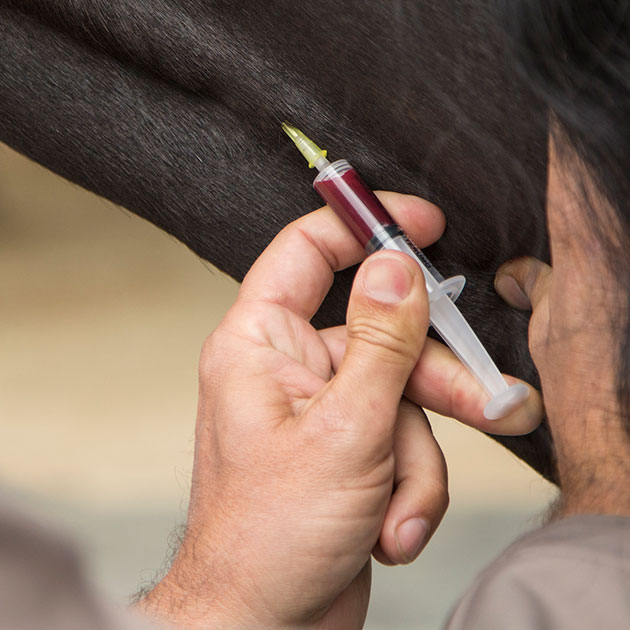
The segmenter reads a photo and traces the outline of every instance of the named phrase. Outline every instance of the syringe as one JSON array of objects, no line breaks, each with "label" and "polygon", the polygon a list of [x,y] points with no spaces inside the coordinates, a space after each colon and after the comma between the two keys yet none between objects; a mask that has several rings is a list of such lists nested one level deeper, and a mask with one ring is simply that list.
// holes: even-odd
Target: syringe
[{"label": "syringe", "polygon": [[432,326],[485,390],[491,399],[484,408],[485,418],[492,420],[502,418],[527,398],[530,390],[523,384],[508,385],[478,338],[454,303],[464,287],[465,279],[462,275],[445,280],[422,252],[401,229],[376,197],[346,160],[340,160],[330,163],[326,158],[327,152],[321,149],[299,130],[285,122],[282,127],[309,163],[309,167],[315,167],[320,171],[313,184],[315,189],[323,199],[344,222],[369,254],[382,249],[399,250],[416,260],[424,275],[430,303],[430,321]]}]

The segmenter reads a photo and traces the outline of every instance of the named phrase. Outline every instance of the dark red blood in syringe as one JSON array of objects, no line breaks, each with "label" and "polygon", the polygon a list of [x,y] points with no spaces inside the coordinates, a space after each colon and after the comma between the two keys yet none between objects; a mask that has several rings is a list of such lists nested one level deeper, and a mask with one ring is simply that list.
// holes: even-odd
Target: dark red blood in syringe
[{"label": "dark red blood in syringe", "polygon": [[362,180],[354,169],[351,168],[341,175],[334,173],[328,178],[314,182],[314,188],[326,202],[348,226],[364,248],[370,241],[378,230],[384,226],[395,225],[394,221],[378,199]]}]

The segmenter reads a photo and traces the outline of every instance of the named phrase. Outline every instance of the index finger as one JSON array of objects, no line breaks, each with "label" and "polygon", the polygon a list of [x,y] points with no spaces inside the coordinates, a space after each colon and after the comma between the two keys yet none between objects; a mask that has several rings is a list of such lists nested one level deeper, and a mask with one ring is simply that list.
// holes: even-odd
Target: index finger
[{"label": "index finger", "polygon": [[[308,320],[314,315],[332,285],[334,273],[360,262],[367,255],[349,229],[327,205],[292,222],[279,233],[256,261],[244,279],[239,296],[239,300],[260,301],[279,304]],[[395,220],[419,247],[430,245],[440,237],[445,227],[445,219],[440,209],[432,203],[414,196],[390,192],[376,192],[379,198]]]},{"label": "index finger", "polygon": [[448,347],[434,339],[427,339],[419,360],[407,383],[405,394],[413,402],[441,415],[450,417],[484,432],[499,435],[522,435],[532,432],[541,422],[544,416],[544,409],[540,393],[527,383],[508,375],[503,375],[509,385],[518,383],[527,386],[529,394],[525,401],[506,416],[496,420],[488,420],[483,413],[488,400],[488,395],[477,382],[470,372]]},{"label": "index finger", "polygon": [[[542,398],[539,392],[529,384],[504,374],[507,384],[523,383],[529,388],[530,394],[523,404],[518,407],[505,417],[497,420],[488,420],[484,415],[483,410],[488,401],[488,395],[477,382],[469,371],[447,346],[435,340],[427,337],[418,362],[410,376],[405,389],[405,396],[414,403],[438,414],[454,418],[461,422],[484,432],[499,435],[522,435],[533,431],[542,421],[544,414]],[[332,360],[332,369],[336,371],[345,352],[346,336],[344,325],[320,331],[320,335],[328,349]]]}]

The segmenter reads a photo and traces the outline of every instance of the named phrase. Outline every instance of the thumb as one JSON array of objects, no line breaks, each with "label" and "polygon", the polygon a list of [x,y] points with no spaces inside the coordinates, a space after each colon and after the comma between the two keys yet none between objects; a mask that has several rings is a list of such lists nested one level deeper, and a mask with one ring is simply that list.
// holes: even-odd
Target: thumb
[{"label": "thumb", "polygon": [[337,373],[330,384],[329,391],[332,400],[350,410],[346,415],[352,422],[360,424],[361,433],[374,428],[381,436],[383,430],[392,432],[401,397],[407,381],[420,355],[426,336],[429,320],[428,298],[422,271],[414,260],[400,252],[386,251],[373,254],[363,264],[355,277],[347,313],[347,340],[345,352]]}]

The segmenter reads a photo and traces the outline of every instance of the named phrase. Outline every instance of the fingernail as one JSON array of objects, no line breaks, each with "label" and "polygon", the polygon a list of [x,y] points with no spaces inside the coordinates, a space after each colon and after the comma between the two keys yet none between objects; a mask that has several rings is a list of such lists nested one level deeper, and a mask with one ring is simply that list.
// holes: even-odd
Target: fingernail
[{"label": "fingernail", "polygon": [[531,303],[529,299],[512,276],[506,275],[498,277],[495,282],[495,288],[498,294],[506,301],[514,307],[524,310],[531,310]]},{"label": "fingernail", "polygon": [[385,255],[378,255],[367,260],[363,275],[363,286],[367,295],[374,300],[382,303],[391,304],[399,303],[409,295],[413,284],[413,275],[411,269],[402,261],[396,257]]},{"label": "fingernail", "polygon": [[404,562],[409,563],[413,561],[418,555],[423,547],[428,529],[427,522],[421,518],[411,518],[399,525],[395,531],[395,537],[398,550]]}]

